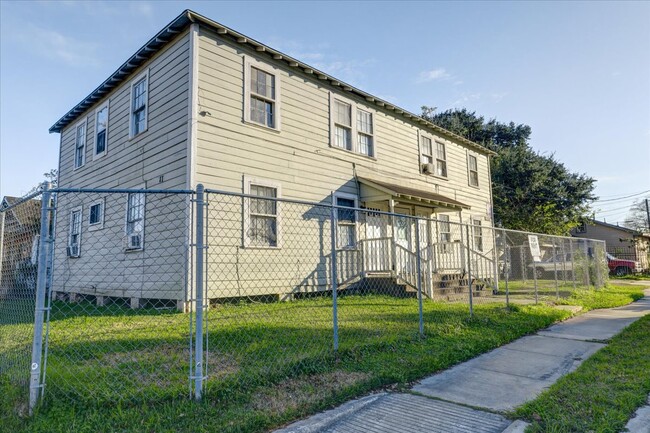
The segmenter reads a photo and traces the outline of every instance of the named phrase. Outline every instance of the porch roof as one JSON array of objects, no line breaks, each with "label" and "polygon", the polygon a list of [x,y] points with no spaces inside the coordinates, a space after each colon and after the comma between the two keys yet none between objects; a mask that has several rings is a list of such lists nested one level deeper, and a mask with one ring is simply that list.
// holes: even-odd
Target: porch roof
[{"label": "porch roof", "polygon": [[[373,180],[365,178],[358,178],[359,182],[373,190],[394,197],[411,200],[425,204],[450,208],[458,210],[465,209],[470,209],[470,206],[461,202],[455,200],[429,191]],[[362,200],[377,196],[376,192],[367,192],[364,195],[364,189],[362,188],[360,197]]]}]

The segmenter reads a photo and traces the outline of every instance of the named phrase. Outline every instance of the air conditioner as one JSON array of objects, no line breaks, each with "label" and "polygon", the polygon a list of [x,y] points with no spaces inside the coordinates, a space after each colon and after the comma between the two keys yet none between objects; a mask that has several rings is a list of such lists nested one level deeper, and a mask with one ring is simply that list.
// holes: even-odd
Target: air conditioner
[{"label": "air conditioner", "polygon": [[435,171],[434,164],[430,163],[425,163],[427,164],[422,164],[422,172],[425,174],[435,174]]},{"label": "air conditioner", "polygon": [[128,234],[126,237],[126,249],[130,250],[141,249],[142,249],[142,237],[141,233],[137,232],[133,232],[135,233]]},{"label": "air conditioner", "polygon": [[67,253],[68,257],[78,257],[80,256],[79,251],[79,245],[69,245],[67,248]]}]

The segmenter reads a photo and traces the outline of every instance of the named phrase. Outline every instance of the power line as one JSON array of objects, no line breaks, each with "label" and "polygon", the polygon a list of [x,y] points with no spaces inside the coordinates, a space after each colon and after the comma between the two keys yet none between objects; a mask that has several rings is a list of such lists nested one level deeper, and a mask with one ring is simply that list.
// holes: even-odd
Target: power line
[{"label": "power line", "polygon": [[594,203],[610,202],[623,200],[638,196],[650,192],[650,190],[646,190],[635,194],[613,198],[602,200],[598,200]]}]

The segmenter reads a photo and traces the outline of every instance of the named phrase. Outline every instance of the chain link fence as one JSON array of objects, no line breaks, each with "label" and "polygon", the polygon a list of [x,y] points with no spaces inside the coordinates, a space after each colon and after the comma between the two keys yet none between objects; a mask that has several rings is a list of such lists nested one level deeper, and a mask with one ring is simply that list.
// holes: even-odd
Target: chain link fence
[{"label": "chain link fence", "polygon": [[[3,209],[2,289],[0,293],[0,374],[23,391],[28,386],[35,311],[45,313],[41,376],[37,376],[36,389],[46,384],[45,401],[111,405],[127,402],[150,402],[206,393],[217,399],[240,398],[258,387],[277,384],[297,376],[332,370],[343,357],[362,362],[366,353],[384,353],[391,357],[423,338],[436,337],[474,316],[493,313],[512,303],[551,303],[584,287],[602,288],[608,276],[604,242],[542,235],[492,228],[473,220],[473,224],[456,223],[457,213],[439,214],[432,218],[358,208],[354,199],[328,197],[318,203],[277,198],[274,188],[256,187],[248,195],[216,191],[88,190],[53,190],[51,206],[42,207],[37,195]],[[41,215],[47,215],[46,242],[38,242]],[[20,234],[11,227],[18,214],[26,224]],[[40,259],[48,266],[42,276],[36,269]],[[40,310],[36,287],[42,287],[44,299]]]}]

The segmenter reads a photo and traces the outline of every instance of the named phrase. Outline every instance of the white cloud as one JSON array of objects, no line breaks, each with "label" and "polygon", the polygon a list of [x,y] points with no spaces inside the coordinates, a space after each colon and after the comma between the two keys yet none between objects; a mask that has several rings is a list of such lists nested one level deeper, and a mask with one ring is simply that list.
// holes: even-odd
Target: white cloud
[{"label": "white cloud", "polygon": [[437,68],[432,70],[424,71],[420,72],[417,81],[419,83],[423,83],[432,81],[450,79],[451,75],[443,68]]},{"label": "white cloud", "polygon": [[466,93],[462,95],[458,99],[451,104],[453,106],[463,105],[468,102],[472,101],[476,101],[481,99],[482,95],[481,93]]},{"label": "white cloud", "polygon": [[32,24],[24,27],[24,31],[15,35],[19,43],[41,56],[63,62],[71,66],[95,66],[99,64],[97,53],[97,45],[68,36],[56,31],[39,27]]}]

